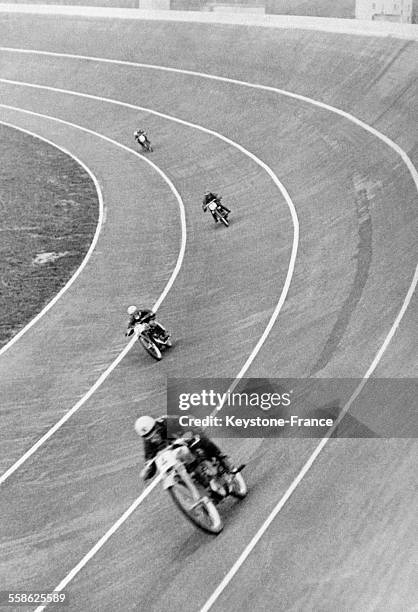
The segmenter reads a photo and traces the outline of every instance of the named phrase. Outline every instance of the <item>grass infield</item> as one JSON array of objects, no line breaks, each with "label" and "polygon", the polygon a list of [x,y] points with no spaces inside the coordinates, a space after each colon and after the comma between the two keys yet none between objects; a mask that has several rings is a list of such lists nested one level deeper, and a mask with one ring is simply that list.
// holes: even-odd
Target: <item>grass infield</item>
[{"label": "grass infield", "polygon": [[0,348],[10,339],[43,308],[69,279],[80,264],[89,247],[96,228],[99,210],[97,193],[91,178],[75,160],[54,147],[25,133],[0,124]]}]

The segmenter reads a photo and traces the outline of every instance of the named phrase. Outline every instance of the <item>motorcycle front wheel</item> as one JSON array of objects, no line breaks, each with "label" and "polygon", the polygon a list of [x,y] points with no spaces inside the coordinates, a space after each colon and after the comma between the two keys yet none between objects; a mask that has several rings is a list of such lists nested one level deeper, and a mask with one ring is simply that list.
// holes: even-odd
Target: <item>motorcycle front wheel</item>
[{"label": "motorcycle front wheel", "polygon": [[149,339],[141,335],[140,334],[139,339],[139,340],[142,345],[145,349],[153,358],[157,360],[161,360],[162,356],[161,352],[157,346]]},{"label": "motorcycle front wheel", "polygon": [[219,214],[219,217],[218,217],[225,226],[228,227],[229,225],[229,223],[227,219],[221,214]]},{"label": "motorcycle front wheel", "polygon": [[188,488],[184,483],[180,481],[168,489],[170,495],[172,499],[181,512],[196,526],[207,533],[216,534],[220,533],[223,528],[223,523],[218,511],[213,502],[206,497],[202,497],[197,503]]}]

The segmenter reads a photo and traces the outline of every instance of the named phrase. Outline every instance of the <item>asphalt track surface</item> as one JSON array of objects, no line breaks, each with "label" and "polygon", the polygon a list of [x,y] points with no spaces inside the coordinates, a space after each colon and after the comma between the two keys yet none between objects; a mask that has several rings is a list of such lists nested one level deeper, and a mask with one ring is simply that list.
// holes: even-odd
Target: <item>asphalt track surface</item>
[{"label": "asphalt track surface", "polygon": [[[289,208],[270,176],[255,162],[214,135],[121,105],[2,81],[0,103],[67,121],[74,125],[0,106],[0,119],[43,136],[72,152],[95,173],[104,195],[105,219],[96,248],[82,273],[52,309],[0,358],[2,413],[0,464],[2,473],[84,395],[124,347],[124,310],[130,302],[155,303],[168,281],[178,258],[182,235],[178,202],[168,185],[154,169],[136,155],[75,126],[85,127],[131,148],[133,127],[146,125],[156,147],[151,159],[172,180],[185,205],[187,228],[186,253],[179,273],[158,314],[175,336],[176,346],[157,364],[135,346],[83,406],[41,448],[1,485],[0,583],[8,588],[45,590],[55,588],[143,490],[138,473],[142,458],[132,425],[137,414],[164,412],[166,376],[236,376],[261,336],[277,304],[288,271],[294,230]],[[0,51],[0,78],[112,98],[162,112],[211,129],[241,144],[271,167],[291,195],[301,225],[298,255],[285,307],[248,371],[247,376],[363,376],[384,341],[408,292],[416,265],[417,195],[413,179],[398,154],[365,130],[329,112],[268,92],[187,75],[83,60]],[[213,610],[415,610],[414,529],[417,446],[413,440],[345,440],[331,440],[273,523],[213,605]],[[417,43],[323,34],[177,24],[114,22],[74,19],[2,17],[0,32],[3,46],[31,48],[173,66],[284,88],[345,109],[395,140],[417,165]],[[240,440],[225,444],[236,460],[249,463],[246,475],[251,493],[244,503],[226,503],[224,532],[214,539],[194,531],[157,487],[69,584],[70,610],[198,610],[203,607],[317,446],[317,440]],[[416,377],[416,324],[418,307],[416,294],[374,374],[383,377]],[[231,228],[216,227],[199,209],[200,194],[208,186],[218,190],[233,210]]]}]

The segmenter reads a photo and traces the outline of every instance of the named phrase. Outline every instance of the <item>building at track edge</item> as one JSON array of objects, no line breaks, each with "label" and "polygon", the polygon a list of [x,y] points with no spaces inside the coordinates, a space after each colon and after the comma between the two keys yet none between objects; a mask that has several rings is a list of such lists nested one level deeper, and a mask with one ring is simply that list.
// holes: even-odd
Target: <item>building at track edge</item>
[{"label": "building at track edge", "polygon": [[361,19],[377,21],[387,21],[401,23],[414,23],[414,7],[413,0],[356,0],[356,18]]}]

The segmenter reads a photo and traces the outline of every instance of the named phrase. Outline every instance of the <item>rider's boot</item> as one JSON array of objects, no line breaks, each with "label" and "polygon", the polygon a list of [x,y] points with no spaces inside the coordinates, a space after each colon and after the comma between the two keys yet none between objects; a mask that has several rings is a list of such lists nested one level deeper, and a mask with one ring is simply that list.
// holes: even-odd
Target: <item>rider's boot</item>
[{"label": "rider's boot", "polygon": [[219,487],[219,486],[215,479],[212,479],[209,484],[209,488],[210,490],[209,492],[211,497],[214,502],[218,502],[222,500],[226,495],[229,491],[223,487]]},{"label": "rider's boot", "polygon": [[161,325],[161,329],[159,331],[158,335],[162,342],[163,342],[167,341],[170,336],[170,335]]},{"label": "rider's boot", "polygon": [[227,472],[231,474],[236,472],[236,468],[230,457],[225,454],[221,454],[218,458],[221,465],[225,470]]}]

